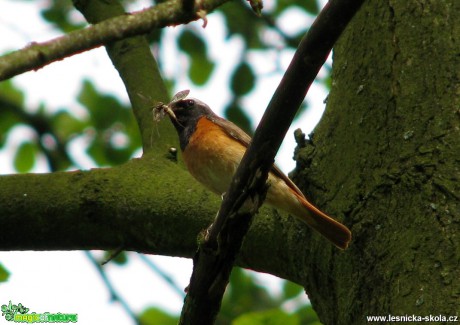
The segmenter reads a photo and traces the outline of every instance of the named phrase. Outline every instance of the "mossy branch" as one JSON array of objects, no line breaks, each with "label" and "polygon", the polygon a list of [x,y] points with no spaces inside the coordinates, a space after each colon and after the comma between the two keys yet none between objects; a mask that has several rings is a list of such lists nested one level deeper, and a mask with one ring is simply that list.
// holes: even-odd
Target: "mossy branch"
[{"label": "mossy branch", "polygon": [[203,11],[208,13],[229,0],[205,0],[195,4],[192,11],[185,11],[182,0],[172,0],[157,5],[151,8],[134,13],[107,19],[102,22],[78,31],[72,32],[60,37],[41,43],[32,43],[24,48],[0,57],[0,81],[7,79],[30,70],[37,70],[55,61],[89,50],[93,49],[108,43],[124,39],[128,37],[149,33],[152,29],[183,24],[200,19]]},{"label": "mossy branch", "polygon": [[[123,246],[124,250],[169,256],[192,257],[196,249],[196,236],[211,223],[220,203],[220,199],[202,188],[186,171],[173,162],[158,159],[151,154],[139,159],[135,159],[119,167],[95,169],[89,171],[59,172],[47,174],[0,175],[0,251],[36,250],[41,251],[70,250],[113,250]],[[266,207],[252,227],[245,247],[239,257],[238,265],[276,275],[301,284],[304,274],[299,274],[298,268],[286,265],[282,262],[292,258],[300,260],[307,258],[308,252],[303,247],[302,240],[297,237],[289,239],[289,233],[298,233],[298,223],[283,219],[283,227],[279,227],[280,217]],[[308,236],[308,232],[303,232],[301,236]]]}]

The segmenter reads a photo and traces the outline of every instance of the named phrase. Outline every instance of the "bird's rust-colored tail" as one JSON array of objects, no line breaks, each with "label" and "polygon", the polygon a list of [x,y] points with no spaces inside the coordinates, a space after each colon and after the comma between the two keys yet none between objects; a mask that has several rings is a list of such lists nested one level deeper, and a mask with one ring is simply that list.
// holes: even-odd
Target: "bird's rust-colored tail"
[{"label": "bird's rust-colored tail", "polygon": [[319,232],[319,233],[330,241],[336,246],[341,249],[347,249],[352,237],[350,230],[345,226],[339,222],[333,219],[317,208],[297,193],[294,193],[303,208],[303,213],[296,213],[296,217],[297,217],[306,223],[312,228]]}]

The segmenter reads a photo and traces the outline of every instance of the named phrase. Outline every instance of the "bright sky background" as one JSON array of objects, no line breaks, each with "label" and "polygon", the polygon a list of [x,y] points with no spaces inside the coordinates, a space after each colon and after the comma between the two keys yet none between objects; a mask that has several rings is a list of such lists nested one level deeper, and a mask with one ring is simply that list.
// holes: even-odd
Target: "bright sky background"
[{"label": "bright sky background", "polygon": [[[131,324],[131,320],[118,305],[109,303],[109,294],[94,267],[89,263],[82,252],[0,252],[0,261],[12,274],[9,281],[0,285],[0,304],[21,303],[37,313],[51,312],[78,313],[78,324]],[[29,72],[14,78],[13,82],[26,91],[27,107],[36,108],[42,103],[54,110],[65,108],[81,115],[84,110],[74,100],[80,89],[82,77],[94,80],[99,90],[115,95],[128,103],[123,84],[102,47],[52,64],[36,72]],[[111,262],[104,267],[116,288],[136,313],[149,306],[154,305],[173,313],[179,313],[182,306],[182,298],[158,277],[133,253],[131,263],[121,268]],[[215,112],[222,115],[223,105],[230,95],[222,92],[228,81],[220,76],[227,74],[238,59],[236,54],[243,43],[238,39],[225,40],[225,32],[221,27],[222,16],[211,14],[208,18],[208,26],[205,31],[206,38],[212,41],[210,56],[226,64],[221,65],[205,88],[199,88],[189,82],[183,72],[183,66],[174,61],[166,61],[166,73],[180,80],[177,90],[191,89],[191,97],[199,98],[208,103]],[[44,7],[48,1],[11,1],[1,0],[0,5],[0,54],[10,50],[20,49],[32,41],[41,42],[60,36],[41,20],[38,8]],[[323,101],[327,94],[320,86],[313,85],[307,98],[311,108],[291,128],[278,155],[277,162],[286,173],[296,165],[292,159],[295,144],[292,132],[300,126],[307,135],[320,118],[324,108]],[[271,73],[274,69],[273,57],[254,54],[250,59],[257,63],[256,73],[265,76],[253,92],[244,99],[243,106],[253,108],[249,113],[254,121],[259,121],[282,75]],[[192,265],[191,260],[156,256],[151,258],[161,268],[172,276],[181,288],[187,287]],[[0,175],[15,172],[11,163],[11,152],[25,138],[33,136],[28,128],[17,128],[8,139],[7,150],[0,150]],[[311,24],[311,18],[291,11],[285,18],[286,33],[293,32],[302,25]],[[94,167],[93,162],[85,156],[83,139],[73,144],[72,151],[78,158],[78,163],[84,168]],[[257,275],[257,281],[279,293],[280,281],[270,275]],[[161,50],[163,56],[177,58],[174,42]],[[293,53],[284,50],[281,62],[282,66],[287,67]],[[47,172],[46,165],[43,161],[35,167],[34,172]],[[178,32],[180,28],[169,28],[167,36],[172,39]],[[131,9],[138,10],[149,5],[146,1]],[[192,24],[196,29],[201,28],[201,21]],[[77,12],[74,19],[82,19]],[[185,62],[185,57],[179,57],[180,62]],[[264,4],[270,7],[270,0]]]}]

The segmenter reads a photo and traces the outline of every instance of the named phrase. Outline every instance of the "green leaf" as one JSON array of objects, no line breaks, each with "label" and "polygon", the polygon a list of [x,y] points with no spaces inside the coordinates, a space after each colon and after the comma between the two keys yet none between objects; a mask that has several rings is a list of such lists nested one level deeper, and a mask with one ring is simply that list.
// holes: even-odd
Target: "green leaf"
[{"label": "green leaf", "polygon": [[157,324],[166,325],[176,325],[178,322],[179,318],[175,316],[173,316],[157,308],[153,307],[149,307],[139,316],[140,322],[143,325],[159,325]]},{"label": "green leaf", "polygon": [[194,84],[199,85],[204,85],[209,79],[211,75],[214,68],[215,64],[206,57],[197,57],[191,61],[191,65],[189,69],[189,75],[190,79]]},{"label": "green leaf", "polygon": [[97,165],[101,166],[105,166],[109,165],[109,162],[106,156],[106,147],[105,149],[106,143],[104,141],[102,136],[96,136],[88,147],[86,151],[95,162]]},{"label": "green leaf", "polygon": [[231,325],[300,325],[299,317],[295,314],[291,315],[279,309],[273,309],[264,311],[247,313],[242,315],[234,320]]},{"label": "green leaf", "polygon": [[224,110],[224,112],[226,117],[231,121],[236,124],[247,133],[252,136],[253,132],[252,127],[251,120],[244,110],[240,107],[238,103],[234,102]]},{"label": "green leaf", "polygon": [[294,6],[299,9],[301,10],[305,10],[307,12],[312,15],[317,15],[319,12],[319,5],[317,0],[278,0],[277,3],[277,7],[275,12],[278,14],[280,13],[289,7]]},{"label": "green leaf", "polygon": [[[78,97],[79,102],[83,104],[87,109],[90,115],[90,121],[86,124],[79,125],[78,121],[69,116],[61,116],[61,123],[69,123],[77,129],[80,127],[83,128],[90,124],[94,129],[94,138],[88,147],[87,152],[96,163],[103,166],[112,165],[118,165],[127,161],[140,146],[141,142],[139,131],[135,118],[131,109],[123,105],[113,96],[98,92],[91,82],[85,81]],[[113,134],[121,133],[127,137],[126,145],[120,147],[112,142]]]},{"label": "green leaf", "polygon": [[14,85],[10,80],[8,80],[0,83],[0,91],[1,101],[4,102],[8,102],[17,106],[22,107],[24,100],[25,96],[23,92],[16,87]]},{"label": "green leaf", "polygon": [[67,111],[59,111],[51,116],[51,123],[54,129],[60,138],[65,141],[69,140],[73,135],[81,134],[88,125],[89,124],[79,119],[78,119]]},{"label": "green leaf", "polygon": [[223,299],[221,311],[218,316],[217,323],[228,323],[228,321],[237,317],[244,313],[273,308],[280,305],[280,302],[272,297],[266,289],[266,288],[257,284],[253,279],[249,272],[236,267],[232,271],[229,287],[226,292]]},{"label": "green leaf", "polygon": [[192,30],[185,29],[179,37],[178,42],[179,48],[191,56],[200,55],[206,55],[207,50],[206,45],[202,38],[198,36],[195,32],[191,31]]},{"label": "green leaf", "polygon": [[316,313],[311,305],[306,305],[296,311],[296,314],[300,317],[301,323],[301,324],[308,325],[321,325],[322,323],[320,322],[318,317]]},{"label": "green leaf", "polygon": [[23,142],[19,147],[15,154],[14,163],[14,167],[18,172],[23,173],[29,172],[33,167],[35,163],[35,159],[37,151],[36,145],[30,142]]},{"label": "green leaf", "polygon": [[121,111],[126,109],[115,97],[98,92],[91,81],[85,80],[81,91],[78,97],[78,101],[87,108],[93,126],[99,131],[109,128],[119,117]]},{"label": "green leaf", "polygon": [[265,27],[265,23],[250,11],[245,5],[240,2],[228,2],[226,5],[219,7],[219,11],[223,13],[226,21],[228,37],[232,36],[236,34],[242,38],[248,48],[253,49],[261,49],[266,48],[266,46],[261,39],[261,29]]},{"label": "green leaf", "polygon": [[25,96],[23,92],[16,87],[12,81],[8,80],[0,83],[0,148],[4,145],[6,140],[8,136],[8,132],[15,126],[20,123],[26,122],[24,116],[23,108]]},{"label": "green leaf", "polygon": [[246,62],[242,62],[236,69],[233,74],[231,78],[231,88],[233,92],[236,96],[242,96],[250,92],[254,88],[255,84],[255,75],[251,67]]},{"label": "green leaf", "polygon": [[15,125],[20,123],[21,122],[17,115],[12,113],[12,112],[6,110],[2,110],[0,105],[0,148],[4,145],[8,137],[8,133]]},{"label": "green leaf", "polygon": [[[10,273],[0,262],[0,282],[6,282],[8,280]],[[3,305],[2,307],[2,312],[3,310]]]},{"label": "green leaf", "polygon": [[115,148],[111,145],[109,145],[106,149],[106,156],[109,161],[110,166],[111,165],[119,165],[123,163],[124,163],[130,159],[133,152],[130,148]]},{"label": "green leaf", "polygon": [[179,48],[189,55],[190,59],[190,65],[188,74],[192,82],[198,85],[202,85],[206,83],[209,79],[211,75],[215,65],[215,63],[209,59],[207,52],[207,46],[203,39],[193,32],[187,29],[182,32],[182,33],[179,37],[178,42]]},{"label": "green leaf", "polygon": [[[112,262],[118,265],[122,265],[126,264],[128,260],[128,256],[126,252],[124,251],[118,252],[120,251],[116,252],[113,250],[109,250],[111,251],[105,251],[104,254],[104,261],[106,261],[110,259],[110,262]],[[114,256],[112,255],[116,253],[118,253]]]},{"label": "green leaf", "polygon": [[285,281],[283,284],[283,291],[284,297],[286,300],[291,299],[301,294],[304,290],[301,286],[290,281]]},{"label": "green leaf", "polygon": [[71,3],[72,2],[66,1],[55,0],[47,2],[51,4],[49,7],[42,10],[41,14],[44,19],[49,22],[54,24],[58,28],[64,32],[67,33],[77,29],[81,29],[85,24],[76,24],[72,21],[71,16],[72,11],[74,8]]}]

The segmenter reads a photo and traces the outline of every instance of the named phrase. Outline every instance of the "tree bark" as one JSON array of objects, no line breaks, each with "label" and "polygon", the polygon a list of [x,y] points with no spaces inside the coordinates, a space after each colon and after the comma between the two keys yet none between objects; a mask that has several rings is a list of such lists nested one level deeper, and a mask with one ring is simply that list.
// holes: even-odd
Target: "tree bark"
[{"label": "tree bark", "polygon": [[351,228],[354,238],[350,249],[343,253],[336,252],[316,237],[310,244],[312,254],[303,267],[316,270],[307,274],[304,284],[321,319],[325,324],[353,324],[366,323],[366,315],[456,315],[460,309],[460,247],[459,243],[460,221],[460,94],[459,71],[460,2],[452,1],[369,1],[363,6],[350,27],[335,48],[332,87],[325,113],[310,142],[298,139],[296,180],[328,213],[339,217]]}]

